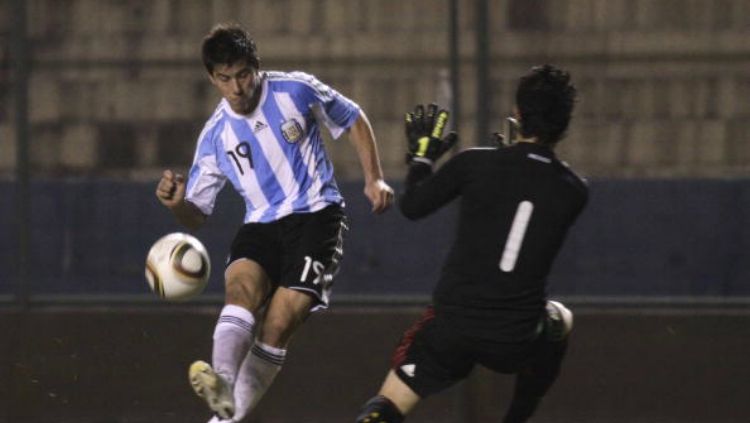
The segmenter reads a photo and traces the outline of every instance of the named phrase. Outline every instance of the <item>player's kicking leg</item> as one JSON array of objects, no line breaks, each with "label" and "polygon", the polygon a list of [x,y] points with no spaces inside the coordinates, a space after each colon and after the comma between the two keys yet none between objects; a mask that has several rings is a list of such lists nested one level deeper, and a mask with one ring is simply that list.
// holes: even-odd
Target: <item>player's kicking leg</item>
[{"label": "player's kicking leg", "polygon": [[[219,366],[216,346],[228,343],[219,341],[215,335],[214,348],[214,370],[226,380],[231,380],[230,385],[234,385],[234,405],[233,422],[243,422],[251,412],[273,382],[285,359],[287,345],[291,337],[312,311],[325,309],[328,305],[332,281],[343,253],[343,235],[346,230],[345,218],[340,207],[331,206],[311,214],[293,215],[271,225],[247,225],[247,230],[241,231],[233,243],[231,257],[253,258],[247,263],[262,263],[272,277],[265,276],[269,286],[275,280],[273,293],[265,304],[265,312],[252,314],[262,316],[264,321],[256,323],[260,329],[253,346],[232,349],[224,347],[225,351],[244,352],[242,358],[232,355],[230,361],[235,366],[224,371]],[[238,334],[239,327],[227,328]],[[242,319],[231,319],[237,323],[242,323]],[[268,246],[277,245],[279,249],[273,249]],[[245,338],[234,336],[235,340]],[[233,263],[227,270],[232,270]]]},{"label": "player's kicking leg", "polygon": [[241,422],[249,415],[271,385],[282,368],[286,355],[286,348],[293,334],[309,315],[314,299],[306,293],[283,287],[279,287],[271,298],[259,336],[251,350],[247,354],[238,373],[234,394],[236,405],[234,421]]},{"label": "player's kicking leg", "polygon": [[542,399],[558,377],[563,359],[567,349],[568,337],[573,325],[573,317],[571,312],[559,302],[549,301],[546,308],[545,326],[539,348],[534,353],[532,360],[517,374],[512,401],[504,419],[502,423],[525,423],[531,417],[538,407]]},{"label": "player's kicking leg", "polygon": [[253,342],[255,322],[254,313],[260,308],[269,286],[268,277],[260,266],[255,261],[243,259],[232,262],[226,269],[226,305],[221,312],[213,336],[212,366],[203,361],[196,361],[189,367],[189,380],[196,395],[205,400],[210,409],[222,419],[231,419],[235,413],[234,384],[241,364]]},{"label": "player's kicking leg", "polygon": [[249,415],[271,385],[283,365],[286,354],[286,347],[292,335],[309,314],[313,298],[307,294],[283,287],[279,287],[272,297],[262,326],[261,335],[247,353],[237,374],[234,386],[234,409],[230,420],[218,413],[219,418],[215,417],[207,423],[236,423],[243,422]]}]

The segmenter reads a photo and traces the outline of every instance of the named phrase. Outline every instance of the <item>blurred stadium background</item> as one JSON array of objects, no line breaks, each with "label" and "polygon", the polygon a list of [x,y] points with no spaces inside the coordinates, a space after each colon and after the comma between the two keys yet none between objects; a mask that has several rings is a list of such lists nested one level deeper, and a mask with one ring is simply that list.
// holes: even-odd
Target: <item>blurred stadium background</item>
[{"label": "blurred stadium background", "polygon": [[[750,70],[750,1],[740,0],[64,0],[0,1],[0,339],[0,422],[79,423],[204,422],[208,414],[190,392],[185,375],[188,362],[208,355],[212,328],[221,303],[221,271],[215,271],[207,292],[196,301],[175,306],[154,300],[142,276],[146,250],[160,235],[180,229],[152,196],[161,169],[187,170],[198,132],[219,98],[206,79],[199,57],[200,38],[218,21],[240,21],[256,36],[265,68],[310,71],[364,106],[375,129],[387,178],[398,188],[403,174],[402,113],[418,102],[437,101],[452,108],[463,147],[483,145],[510,111],[516,79],[530,66],[550,62],[570,69],[579,88],[581,103],[560,154],[591,181],[592,199],[555,265],[550,292],[570,304],[579,317],[568,363],[534,422],[750,422],[748,355],[750,351],[750,249]],[[408,223],[395,211],[376,219],[368,214],[353,148],[338,140],[329,147],[353,222],[331,311],[312,317],[292,343],[289,363],[262,403],[253,423],[351,421],[359,405],[378,389],[397,338],[426,302],[450,238],[451,208],[420,223]],[[427,401],[408,421],[466,423],[498,421],[509,398],[510,380],[478,369],[469,380]],[[237,199],[225,192],[210,223],[196,234],[208,245],[217,270],[242,214]]]}]

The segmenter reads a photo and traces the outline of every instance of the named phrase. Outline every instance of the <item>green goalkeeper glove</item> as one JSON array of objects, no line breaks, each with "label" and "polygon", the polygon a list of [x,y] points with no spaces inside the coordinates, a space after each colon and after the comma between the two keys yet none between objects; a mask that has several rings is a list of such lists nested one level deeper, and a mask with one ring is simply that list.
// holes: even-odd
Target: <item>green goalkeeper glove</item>
[{"label": "green goalkeeper glove", "polygon": [[415,107],[414,112],[407,113],[405,117],[405,129],[408,142],[407,164],[416,161],[431,165],[456,144],[458,137],[455,132],[451,132],[443,138],[443,134],[450,113],[444,109],[438,110],[437,104],[430,104],[425,114],[425,107],[420,104]]}]

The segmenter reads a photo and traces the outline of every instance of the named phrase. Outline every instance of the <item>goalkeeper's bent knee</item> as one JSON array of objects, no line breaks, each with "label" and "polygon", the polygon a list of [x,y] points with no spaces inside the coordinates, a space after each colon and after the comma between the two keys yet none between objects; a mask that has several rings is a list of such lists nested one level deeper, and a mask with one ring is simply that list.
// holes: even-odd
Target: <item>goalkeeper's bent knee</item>
[{"label": "goalkeeper's bent knee", "polygon": [[403,422],[404,418],[403,414],[398,409],[393,402],[384,396],[378,395],[369,400],[362,408],[360,413],[355,422],[356,423],[399,423]]}]

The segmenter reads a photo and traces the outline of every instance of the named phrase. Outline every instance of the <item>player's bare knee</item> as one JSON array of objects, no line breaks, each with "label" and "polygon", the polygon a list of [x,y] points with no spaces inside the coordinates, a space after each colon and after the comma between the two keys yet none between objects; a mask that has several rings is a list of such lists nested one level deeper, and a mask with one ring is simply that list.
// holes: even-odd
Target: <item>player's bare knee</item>
[{"label": "player's bare knee", "polygon": [[230,304],[238,305],[254,312],[262,305],[265,293],[261,286],[250,278],[237,275],[228,278],[225,282],[225,303]]}]

